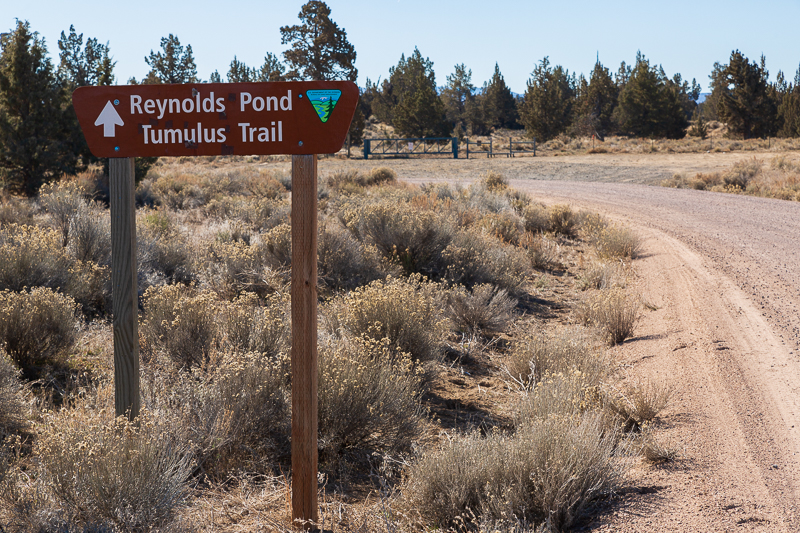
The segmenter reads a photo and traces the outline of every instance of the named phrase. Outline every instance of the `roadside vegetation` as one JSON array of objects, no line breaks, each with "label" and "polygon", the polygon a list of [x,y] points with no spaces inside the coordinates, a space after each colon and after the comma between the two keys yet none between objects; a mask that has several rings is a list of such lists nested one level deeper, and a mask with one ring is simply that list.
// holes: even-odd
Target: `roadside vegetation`
[{"label": "roadside vegetation", "polygon": [[[548,207],[510,188],[504,176],[491,172],[468,187],[435,184],[418,187],[399,182],[389,168],[376,168],[366,173],[334,173],[320,178],[319,444],[323,519],[335,531],[450,529],[517,531],[537,527],[559,532],[583,523],[625,483],[625,470],[641,456],[642,428],[665,403],[665,394],[646,388],[619,392],[613,345],[633,336],[639,311],[629,283],[640,240],[630,231],[565,205]],[[279,531],[291,528],[284,496],[289,485],[291,390],[288,271],[291,259],[289,179],[257,161],[211,159],[155,166],[137,188],[142,415],[135,425],[114,419],[109,293],[109,212],[102,200],[102,183],[91,173],[46,187],[35,199],[4,197],[0,202],[0,453],[0,523],[5,531],[245,531],[267,526]],[[488,392],[477,405],[466,397],[475,390]],[[234,501],[248,512],[226,513]],[[654,436],[646,453],[659,455]],[[371,491],[380,498],[360,499]]]},{"label": "roadside vegetation", "polygon": [[723,192],[787,200],[800,201],[800,164],[782,155],[773,158],[768,161],[755,156],[750,159],[736,163],[724,171],[707,173],[698,173],[693,176],[682,173],[676,174],[670,179],[662,181],[661,185],[667,187]]}]

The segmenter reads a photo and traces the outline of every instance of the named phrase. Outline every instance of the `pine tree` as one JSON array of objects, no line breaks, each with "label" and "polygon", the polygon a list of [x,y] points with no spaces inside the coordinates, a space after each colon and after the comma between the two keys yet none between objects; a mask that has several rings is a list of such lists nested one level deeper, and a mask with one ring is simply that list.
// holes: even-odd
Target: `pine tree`
[{"label": "pine tree", "polygon": [[256,73],[255,69],[249,67],[243,62],[238,61],[237,56],[235,56],[231,63],[227,75],[227,81],[230,83],[250,82],[255,81]]},{"label": "pine tree", "polygon": [[781,125],[778,135],[782,137],[800,137],[800,68],[798,68],[794,78],[794,82],[784,86],[780,91],[780,104],[778,109]]},{"label": "pine tree", "polygon": [[763,57],[761,65],[751,62],[739,51],[735,49],[732,53],[729,63],[723,69],[723,84],[718,105],[718,114],[721,120],[726,122],[730,133],[745,139],[767,135],[775,121],[777,116],[777,106],[768,93],[768,75]]},{"label": "pine tree", "polygon": [[221,83],[222,81],[221,76],[217,70],[216,70],[210,75],[209,79],[209,83]]},{"label": "pine tree", "polygon": [[286,81],[285,72],[286,74],[286,69],[282,62],[278,58],[278,57],[270,52],[267,52],[264,59],[264,64],[256,72],[255,81],[266,82]]},{"label": "pine tree", "polygon": [[114,84],[113,69],[116,63],[112,61],[109,55],[109,44],[100,44],[96,38],[87,38],[85,48],[83,44],[83,34],[77,34],[73,25],[69,27],[70,34],[66,35],[63,31],[58,42],[60,61],[58,72],[59,77],[72,89],[84,86],[105,86]]},{"label": "pine tree", "polygon": [[459,137],[463,136],[469,129],[469,122],[467,116],[467,109],[474,103],[475,97],[474,92],[475,88],[471,83],[472,72],[465,67],[464,63],[459,65],[455,65],[453,74],[447,76],[447,83],[442,91],[441,98],[444,107],[447,120]]},{"label": "pine tree", "polygon": [[581,135],[597,135],[601,140],[615,129],[613,114],[617,104],[619,93],[619,88],[612,78],[610,71],[598,61],[593,68],[588,84],[581,75],[578,86],[576,129]]},{"label": "pine tree", "polygon": [[519,128],[518,120],[519,116],[517,108],[517,102],[510,90],[505,83],[504,79],[499,69],[499,65],[496,63],[493,75],[490,81],[484,85],[483,90],[479,99],[483,117],[488,128]]},{"label": "pine tree", "polygon": [[0,179],[2,186],[12,192],[34,196],[42,184],[58,178],[62,173],[75,173],[78,157],[73,149],[74,133],[68,112],[68,95],[63,83],[57,78],[43,40],[39,38],[37,33],[31,33],[29,23],[18,21],[16,29],[2,37],[0,57]]},{"label": "pine tree", "polygon": [[330,19],[331,10],[323,1],[311,0],[303,5],[298,16],[301,21],[301,25],[285,26],[280,28],[281,44],[288,44],[292,47],[283,54],[290,69],[286,78],[302,80],[346,80],[355,81],[357,77],[357,70],[355,66],[356,52],[352,44],[348,41],[346,32]]},{"label": "pine tree", "polygon": [[681,138],[685,136],[688,120],[681,105],[680,90],[676,88],[674,82],[669,80],[661,67],[656,68],[639,52],[636,59],[636,64],[632,70],[629,77],[620,92],[618,103],[614,116],[622,132],[639,137],[654,137]]},{"label": "pine tree", "polygon": [[[280,27],[281,44],[290,44],[291,48],[283,53],[289,68],[284,79],[297,80],[342,80],[357,81],[356,54],[354,46],[348,41],[345,29],[341,28],[330,18],[331,10],[324,1],[310,0],[300,8],[302,9],[298,16],[302,24]],[[361,144],[364,126],[364,116],[358,106],[348,132],[348,143],[357,145]],[[265,65],[270,62],[268,54]],[[281,69],[280,78],[284,76]]]},{"label": "pine tree", "polygon": [[[407,59],[402,54],[397,66],[390,68],[388,79],[384,81],[378,94],[372,103],[373,113],[382,121],[392,124],[401,135],[418,136],[447,136],[450,129],[447,123],[444,106],[436,91],[435,76],[432,63],[429,58],[424,58],[416,47],[414,53]],[[422,112],[423,116],[416,118],[408,115],[416,111]]]},{"label": "pine tree", "polygon": [[445,116],[444,106],[434,88],[423,74],[419,73],[416,80],[416,90],[405,96],[395,110],[393,125],[399,134],[410,137],[444,137],[448,135],[449,131]]},{"label": "pine tree", "polygon": [[191,45],[182,46],[177,36],[170,35],[161,39],[161,51],[156,53],[151,50],[149,56],[144,60],[152,70],[142,84],[159,83],[179,84],[188,83],[198,82],[196,67]]},{"label": "pine tree", "polygon": [[560,66],[550,67],[549,58],[545,57],[534,70],[527,84],[527,88],[520,113],[521,119],[528,135],[535,138],[541,142],[545,142],[566,131],[571,122],[576,90],[576,78]]}]

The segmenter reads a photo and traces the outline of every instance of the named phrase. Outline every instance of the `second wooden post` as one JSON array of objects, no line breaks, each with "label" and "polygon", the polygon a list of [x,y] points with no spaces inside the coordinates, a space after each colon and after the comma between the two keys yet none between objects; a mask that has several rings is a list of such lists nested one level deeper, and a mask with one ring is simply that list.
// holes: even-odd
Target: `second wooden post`
[{"label": "second wooden post", "polygon": [[317,392],[317,155],[293,155],[292,160],[292,182],[291,231],[292,237],[291,292],[292,344],[291,352],[292,380],[292,520],[303,522],[305,530],[312,526],[309,522],[317,523],[317,477],[318,461],[317,438],[318,417]]}]

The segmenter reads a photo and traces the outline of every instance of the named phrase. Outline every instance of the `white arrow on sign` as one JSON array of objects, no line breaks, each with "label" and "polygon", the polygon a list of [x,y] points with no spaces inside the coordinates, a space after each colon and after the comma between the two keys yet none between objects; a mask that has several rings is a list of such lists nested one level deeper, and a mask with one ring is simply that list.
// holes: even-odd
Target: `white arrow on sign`
[{"label": "white arrow on sign", "polygon": [[106,105],[93,125],[97,126],[104,125],[104,137],[115,137],[115,126],[118,125],[122,126],[124,123],[114,107],[111,101],[108,101]]}]

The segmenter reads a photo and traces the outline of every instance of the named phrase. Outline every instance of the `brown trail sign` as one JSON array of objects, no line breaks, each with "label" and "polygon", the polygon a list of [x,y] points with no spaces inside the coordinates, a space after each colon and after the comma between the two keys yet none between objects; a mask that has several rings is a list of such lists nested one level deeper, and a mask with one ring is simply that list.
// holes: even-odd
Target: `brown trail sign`
[{"label": "brown trail sign", "polygon": [[337,152],[343,145],[360,95],[355,83],[343,81],[319,82],[288,82],[82,87],[73,92],[73,103],[87,143],[95,157],[110,157],[110,183],[112,230],[112,279],[116,415],[135,418],[139,411],[139,364],[137,322],[136,256],[133,157],[166,156],[292,154],[292,235],[293,259],[291,279],[292,313],[292,517],[308,529],[317,519],[317,332],[316,322],[317,164],[316,154]]}]

